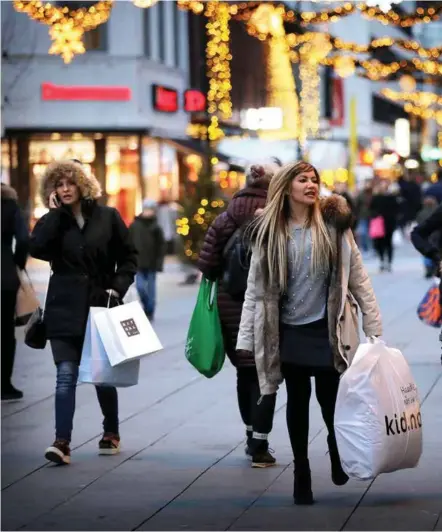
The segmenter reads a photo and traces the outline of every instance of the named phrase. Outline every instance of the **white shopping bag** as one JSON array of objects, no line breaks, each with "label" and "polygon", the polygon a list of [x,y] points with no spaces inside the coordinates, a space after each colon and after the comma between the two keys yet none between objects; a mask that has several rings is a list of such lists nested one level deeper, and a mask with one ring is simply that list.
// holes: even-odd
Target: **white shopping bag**
[{"label": "white shopping bag", "polygon": [[360,344],[351,365],[341,377],[335,411],[335,428],[337,442],[343,469],[352,478],[363,480],[371,479],[382,473],[417,467],[422,451],[422,422],[418,392],[415,382],[407,362],[399,350],[386,347],[384,342],[375,339],[374,343]]},{"label": "white shopping bag", "polygon": [[110,364],[114,366],[132,361],[162,349],[162,346],[157,336],[138,301],[135,301],[130,303],[118,306],[111,309],[102,309],[102,312],[95,314],[93,318],[108,356]]},{"label": "white shopping bag", "polygon": [[123,365],[112,367],[96,326],[95,321],[95,317],[106,310],[100,307],[91,307],[89,314],[79,370],[79,381],[85,383],[97,385],[121,387],[128,387],[138,384],[140,361],[134,360]]}]

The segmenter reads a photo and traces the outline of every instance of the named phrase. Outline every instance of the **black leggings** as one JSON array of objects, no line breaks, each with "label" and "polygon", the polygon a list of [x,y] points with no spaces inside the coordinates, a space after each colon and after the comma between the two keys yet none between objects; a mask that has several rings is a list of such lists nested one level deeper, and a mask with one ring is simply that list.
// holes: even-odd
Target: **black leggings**
[{"label": "black leggings", "polygon": [[11,391],[12,386],[11,379],[13,371],[16,348],[15,329],[15,314],[17,295],[17,290],[2,290],[1,293],[1,380],[2,392],[6,394]]},{"label": "black leggings", "polygon": [[387,232],[384,238],[373,239],[373,245],[381,261],[384,262],[385,256],[388,260],[388,264],[392,264],[393,258],[393,232]]},{"label": "black leggings", "polygon": [[260,391],[258,377],[256,367],[244,367],[237,369],[237,385],[238,403],[241,417],[246,427],[252,427],[246,432],[252,432],[267,436],[272,430],[276,399],[276,394],[263,396],[260,400]]},{"label": "black leggings", "polygon": [[334,429],[334,414],[339,382],[339,373],[333,369],[314,369],[282,363],[282,372],[286,383],[287,393],[287,407],[286,411],[288,431],[295,461],[304,461],[308,459],[309,415],[309,405],[311,393],[311,376],[315,376],[315,384],[316,394],[329,435],[329,444],[335,442]]}]

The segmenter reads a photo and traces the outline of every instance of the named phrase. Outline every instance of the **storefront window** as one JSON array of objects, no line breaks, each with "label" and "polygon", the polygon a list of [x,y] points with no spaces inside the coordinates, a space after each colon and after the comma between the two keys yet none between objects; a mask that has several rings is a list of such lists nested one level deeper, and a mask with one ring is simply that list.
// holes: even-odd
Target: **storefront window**
[{"label": "storefront window", "polygon": [[132,222],[135,215],[140,209],[141,203],[141,195],[139,175],[139,149],[138,136],[123,137],[111,136],[107,138],[106,149],[106,192],[108,196],[108,205],[117,208],[123,218],[128,225]]},{"label": "storefront window", "polygon": [[2,151],[1,156],[1,182],[7,184],[11,184],[10,173],[11,165],[9,149],[9,143],[7,139],[3,139],[1,142],[1,147]]},{"label": "storefront window", "polygon": [[175,148],[163,141],[144,137],[142,149],[142,173],[145,186],[145,192],[147,197],[154,199],[159,202],[165,202],[176,201],[179,196],[179,170],[177,152]]},{"label": "storefront window", "polygon": [[34,221],[38,219],[45,214],[47,210],[42,201],[40,195],[41,178],[50,162],[57,160],[78,159],[84,164],[86,171],[91,172],[95,157],[95,153],[94,142],[92,138],[87,138],[79,133],[71,135],[67,135],[63,136],[57,132],[50,135],[36,137],[29,142],[29,157],[31,177],[30,184],[32,203],[32,213]]}]

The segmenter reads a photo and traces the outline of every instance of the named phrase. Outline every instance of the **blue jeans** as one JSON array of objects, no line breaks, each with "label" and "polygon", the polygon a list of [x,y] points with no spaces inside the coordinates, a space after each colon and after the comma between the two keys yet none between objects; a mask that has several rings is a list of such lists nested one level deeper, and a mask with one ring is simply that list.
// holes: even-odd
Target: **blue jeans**
[{"label": "blue jeans", "polygon": [[[70,361],[63,361],[56,364],[57,372],[56,382],[55,407],[56,439],[61,439],[70,442],[73,426],[73,420],[75,411],[76,391],[79,369],[78,363]],[[109,432],[118,434],[119,430],[118,415],[118,401],[117,390],[112,387],[95,386],[98,399],[104,418],[103,424],[104,432]]]},{"label": "blue jeans", "polygon": [[369,236],[369,219],[361,219],[358,224],[356,232],[359,238],[359,244],[361,249],[366,252],[370,251],[371,245],[371,240]]},{"label": "blue jeans", "polygon": [[143,307],[145,312],[148,317],[152,317],[154,314],[156,306],[156,272],[149,270],[142,270],[137,273],[136,278],[136,287]]}]

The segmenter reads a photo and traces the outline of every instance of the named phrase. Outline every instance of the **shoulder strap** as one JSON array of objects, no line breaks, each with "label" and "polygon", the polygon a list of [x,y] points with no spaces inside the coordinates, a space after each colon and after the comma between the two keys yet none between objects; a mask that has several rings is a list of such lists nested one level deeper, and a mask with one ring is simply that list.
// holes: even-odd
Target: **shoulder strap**
[{"label": "shoulder strap", "polygon": [[229,239],[226,244],[223,251],[223,257],[225,258],[229,252],[232,248],[235,242],[237,237],[240,233],[241,229],[239,228],[235,230],[235,231]]}]

